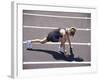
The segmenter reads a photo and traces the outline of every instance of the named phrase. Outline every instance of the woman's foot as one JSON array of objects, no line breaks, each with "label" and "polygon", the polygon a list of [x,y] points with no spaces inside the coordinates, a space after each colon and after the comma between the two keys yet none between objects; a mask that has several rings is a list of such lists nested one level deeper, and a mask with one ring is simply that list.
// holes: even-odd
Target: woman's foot
[{"label": "woman's foot", "polygon": [[59,47],[58,52],[60,53],[64,53],[65,56],[67,54],[67,50],[64,50],[63,47]]},{"label": "woman's foot", "polygon": [[61,47],[59,47],[58,52],[64,52],[64,49]]},{"label": "woman's foot", "polygon": [[32,41],[30,40],[28,40],[26,44],[26,47],[28,50],[32,49]]}]

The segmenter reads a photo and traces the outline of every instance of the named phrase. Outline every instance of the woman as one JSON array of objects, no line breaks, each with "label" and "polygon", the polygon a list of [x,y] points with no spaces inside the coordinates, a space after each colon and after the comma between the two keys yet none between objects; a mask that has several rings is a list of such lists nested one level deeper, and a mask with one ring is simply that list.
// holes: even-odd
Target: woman
[{"label": "woman", "polygon": [[70,49],[71,47],[70,36],[74,37],[73,36],[75,35],[76,29],[73,27],[69,29],[69,30],[61,28],[57,29],[54,30],[49,33],[48,33],[47,37],[43,38],[44,39],[40,39],[28,40],[27,43],[27,49],[32,49],[32,43],[36,43],[35,42],[43,44],[47,42],[60,42],[60,49],[59,47],[60,50],[59,51],[63,52],[66,56],[65,42],[68,41]]}]

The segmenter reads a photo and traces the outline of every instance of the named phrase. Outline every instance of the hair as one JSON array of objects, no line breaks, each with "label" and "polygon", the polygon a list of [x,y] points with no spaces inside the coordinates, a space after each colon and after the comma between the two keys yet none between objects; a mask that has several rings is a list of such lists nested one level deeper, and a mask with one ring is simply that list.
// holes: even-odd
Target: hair
[{"label": "hair", "polygon": [[73,36],[75,35],[76,29],[73,27],[72,26],[69,30],[70,35]]}]

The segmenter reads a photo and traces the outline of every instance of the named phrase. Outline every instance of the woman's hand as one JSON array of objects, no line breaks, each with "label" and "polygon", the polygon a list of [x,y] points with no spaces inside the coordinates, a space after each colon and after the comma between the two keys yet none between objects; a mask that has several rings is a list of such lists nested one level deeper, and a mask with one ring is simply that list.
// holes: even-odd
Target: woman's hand
[{"label": "woman's hand", "polygon": [[70,46],[70,55],[74,57],[74,54],[72,48]]}]

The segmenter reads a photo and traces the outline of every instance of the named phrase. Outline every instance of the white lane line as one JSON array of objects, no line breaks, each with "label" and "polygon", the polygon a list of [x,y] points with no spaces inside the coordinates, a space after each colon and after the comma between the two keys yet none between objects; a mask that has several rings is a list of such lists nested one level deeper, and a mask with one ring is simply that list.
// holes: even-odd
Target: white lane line
[{"label": "white lane line", "polygon": [[70,62],[64,61],[60,61],[58,62],[55,61],[51,62],[23,62],[23,64],[60,64],[58,63],[62,64],[64,63],[68,64],[66,63],[71,64],[88,64],[92,63],[88,61],[82,62],[76,62],[74,61]]},{"label": "white lane line", "polygon": [[40,14],[36,14],[28,13],[24,13],[24,15],[29,15],[38,16],[47,17],[60,18],[65,18],[78,19],[92,19],[89,17],[78,17],[66,16],[62,16],[52,15]]},{"label": "white lane line", "polygon": [[32,28],[43,29],[59,29],[56,27],[44,27],[40,26],[42,27],[38,26],[24,26],[24,28]]},{"label": "white lane line", "polygon": [[[91,43],[71,43],[73,45],[91,45]],[[44,43],[47,44],[60,44],[60,42],[46,42],[48,43]],[[23,41],[23,44],[26,44],[27,43],[27,39],[26,41]],[[69,43],[67,42],[64,44],[68,45]],[[34,44],[41,44],[39,43],[31,43]]]},{"label": "white lane line", "polygon": [[[46,27],[40,26],[42,27],[38,26],[24,26],[24,28],[30,28],[43,29],[58,29],[58,27]],[[84,28],[76,28],[76,30],[81,31],[90,31],[92,29]],[[71,29],[69,28],[68,28],[66,29]]]}]

